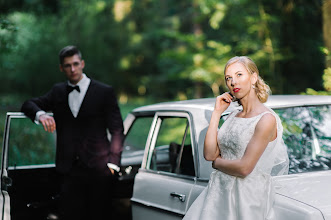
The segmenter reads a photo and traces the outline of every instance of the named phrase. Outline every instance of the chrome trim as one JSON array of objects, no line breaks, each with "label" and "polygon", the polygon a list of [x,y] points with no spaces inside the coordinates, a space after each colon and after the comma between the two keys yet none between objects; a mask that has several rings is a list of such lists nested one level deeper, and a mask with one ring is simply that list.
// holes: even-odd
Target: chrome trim
[{"label": "chrome trim", "polygon": [[186,195],[174,192],[172,192],[171,191],[170,196],[178,198],[181,202],[185,202],[186,198]]},{"label": "chrome trim", "polygon": [[154,209],[164,211],[162,212],[170,213],[177,216],[182,217],[184,217],[185,213],[186,212],[181,212],[179,213],[171,211],[172,210],[166,209],[164,207],[168,208],[165,206],[160,206],[153,204],[147,203],[142,200],[133,198],[132,198],[130,199],[131,203],[134,203],[131,205],[138,205],[146,207],[150,209]]},{"label": "chrome trim", "polygon": [[55,164],[40,164],[36,165],[30,165],[14,166],[10,166],[9,165],[8,170],[19,170],[34,169],[41,169],[54,168],[56,167]]}]

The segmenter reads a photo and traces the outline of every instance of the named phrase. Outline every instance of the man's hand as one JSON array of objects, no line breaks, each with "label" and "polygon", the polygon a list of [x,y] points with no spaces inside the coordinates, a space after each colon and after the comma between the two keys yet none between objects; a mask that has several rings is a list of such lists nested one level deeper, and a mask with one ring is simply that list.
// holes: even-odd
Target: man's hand
[{"label": "man's hand", "polygon": [[109,168],[109,169],[113,176],[115,173],[115,171],[111,168]]},{"label": "man's hand", "polygon": [[107,167],[108,167],[110,171],[113,176],[121,176],[120,169],[121,168],[116,165],[111,163],[107,163]]},{"label": "man's hand", "polygon": [[53,117],[46,114],[44,114],[39,117],[39,121],[43,126],[45,131],[53,133],[56,129],[56,125],[55,121]]}]

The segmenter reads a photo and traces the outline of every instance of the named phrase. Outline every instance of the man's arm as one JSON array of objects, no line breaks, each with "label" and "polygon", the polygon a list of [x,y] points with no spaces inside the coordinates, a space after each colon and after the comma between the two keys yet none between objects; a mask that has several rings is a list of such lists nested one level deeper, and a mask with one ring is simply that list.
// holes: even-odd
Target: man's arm
[{"label": "man's arm", "polygon": [[46,94],[46,95],[28,100],[24,102],[21,108],[21,111],[34,122],[40,122],[43,126],[45,130],[46,131],[50,132],[54,132],[56,128],[56,126],[54,118],[50,116],[46,115],[45,111],[49,111],[52,110],[51,100],[52,94],[52,89],[51,91]]},{"label": "man's arm", "polygon": [[110,150],[111,148],[110,162],[118,166],[120,165],[121,154],[123,149],[123,144],[124,136],[123,132],[124,130],[123,126],[123,122],[120,111],[115,94],[112,87],[109,87],[109,88],[107,92],[107,103],[106,107],[107,117],[107,126],[111,135],[111,139]]}]

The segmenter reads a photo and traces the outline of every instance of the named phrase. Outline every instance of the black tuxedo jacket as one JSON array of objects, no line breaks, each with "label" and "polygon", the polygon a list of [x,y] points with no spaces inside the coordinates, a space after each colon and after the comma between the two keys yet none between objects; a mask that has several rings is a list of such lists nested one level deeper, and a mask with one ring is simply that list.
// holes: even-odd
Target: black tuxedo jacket
[{"label": "black tuxedo jacket", "polygon": [[[36,113],[41,110],[54,112],[53,113],[56,124],[57,139],[56,162],[56,167],[58,171],[64,174],[69,173],[75,160],[79,159],[86,167],[96,171],[96,174],[105,175],[109,175],[110,171],[107,167],[108,162],[119,165],[123,146],[123,123],[115,94],[112,87],[94,80],[91,80],[89,87],[84,98],[78,114],[76,118],[73,116],[68,103],[67,82],[59,83],[55,85],[48,93],[43,96],[29,100],[23,103],[21,111],[25,113],[30,119],[34,121]],[[107,137],[107,129],[111,135],[111,143]]]}]

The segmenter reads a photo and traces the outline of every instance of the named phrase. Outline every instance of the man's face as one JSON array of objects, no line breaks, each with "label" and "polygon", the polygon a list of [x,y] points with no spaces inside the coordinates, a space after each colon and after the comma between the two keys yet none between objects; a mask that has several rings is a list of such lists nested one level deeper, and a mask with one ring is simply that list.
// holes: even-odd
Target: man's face
[{"label": "man's face", "polygon": [[82,61],[76,53],[75,55],[74,55],[70,57],[65,57],[62,66],[60,63],[60,70],[65,73],[66,76],[70,82],[70,83],[75,84],[77,84],[82,78],[83,71],[85,64],[83,59]]}]

